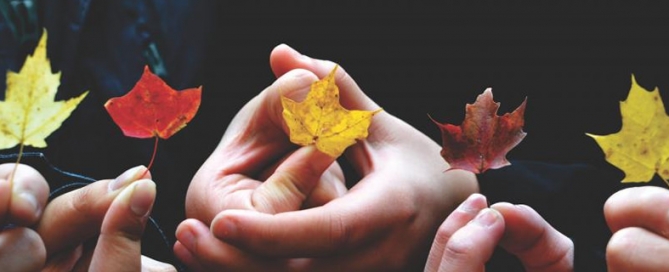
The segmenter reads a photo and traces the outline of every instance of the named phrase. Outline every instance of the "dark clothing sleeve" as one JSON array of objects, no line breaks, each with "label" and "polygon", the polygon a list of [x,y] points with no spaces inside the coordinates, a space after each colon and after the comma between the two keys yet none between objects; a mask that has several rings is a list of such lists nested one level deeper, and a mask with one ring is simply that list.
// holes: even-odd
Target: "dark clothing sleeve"
[{"label": "dark clothing sleeve", "polygon": [[[490,204],[502,201],[517,204],[526,204],[533,208],[556,229],[573,240],[575,247],[575,271],[606,271],[605,254],[606,245],[610,237],[611,233],[606,224],[603,213],[603,206],[608,197],[621,188],[620,177],[592,166],[581,164],[562,165],[525,161],[514,161],[511,166],[487,172],[478,176],[481,192],[486,195]],[[488,271],[522,271],[522,267],[518,260],[499,249],[488,264]]]}]

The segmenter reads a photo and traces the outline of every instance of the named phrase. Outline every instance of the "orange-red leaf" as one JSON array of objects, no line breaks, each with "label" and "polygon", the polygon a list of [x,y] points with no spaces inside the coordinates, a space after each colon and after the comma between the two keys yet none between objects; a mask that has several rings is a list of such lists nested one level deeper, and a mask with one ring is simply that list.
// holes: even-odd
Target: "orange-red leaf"
[{"label": "orange-red leaf", "polygon": [[522,140],[526,134],[522,129],[524,122],[524,115],[526,100],[515,110],[502,116],[496,115],[500,104],[493,101],[492,91],[489,87],[477,99],[474,104],[467,104],[465,119],[461,125],[443,124],[433,120],[440,128],[442,132],[443,147],[441,154],[450,165],[452,169],[461,169],[476,173],[481,173],[489,169],[501,168],[510,164],[506,158],[506,154]]},{"label": "orange-red leaf", "polygon": [[106,103],[105,107],[114,121],[127,137],[144,138],[158,137],[167,139],[185,126],[195,116],[201,101],[201,87],[177,91],[168,86],[163,80],[151,72],[147,65],[140,79],[129,93],[121,97],[110,98]]}]

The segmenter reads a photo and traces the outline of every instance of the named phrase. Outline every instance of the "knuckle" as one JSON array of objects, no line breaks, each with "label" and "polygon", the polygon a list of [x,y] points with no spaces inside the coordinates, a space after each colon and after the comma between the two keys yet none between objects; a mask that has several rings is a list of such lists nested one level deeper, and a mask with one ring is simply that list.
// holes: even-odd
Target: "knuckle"
[{"label": "knuckle", "polygon": [[437,231],[434,242],[439,245],[445,245],[448,241],[450,239],[451,235],[449,231],[446,226],[442,224]]},{"label": "knuckle", "polygon": [[452,239],[446,243],[444,250],[444,255],[450,256],[450,259],[458,260],[459,259],[468,259],[472,252],[475,251],[475,245],[471,242],[459,239],[458,240]]},{"label": "knuckle", "polygon": [[255,190],[253,194],[253,206],[259,210],[270,213],[277,213],[298,208],[307,197],[307,195],[300,186],[299,177],[293,173],[286,171],[277,171],[273,176],[272,181],[268,181],[269,183],[259,188],[261,190]]},{"label": "knuckle", "polygon": [[418,219],[419,213],[418,211],[419,207],[418,203],[415,201],[413,197],[406,195],[404,192],[400,191],[393,194],[397,197],[395,197],[395,204],[393,209],[398,223],[400,223],[405,226],[413,225],[416,221]]},{"label": "knuckle", "polygon": [[342,248],[348,246],[349,242],[351,239],[351,235],[349,226],[345,222],[342,216],[336,214],[331,216],[329,220],[330,234],[329,241],[333,248]]},{"label": "knuckle", "polygon": [[94,203],[93,198],[94,194],[91,191],[91,186],[85,186],[76,191],[74,191],[72,196],[69,201],[69,205],[74,212],[83,216],[94,216],[93,209]]},{"label": "knuckle", "polygon": [[[303,200],[305,196],[304,192],[304,188],[300,188],[301,183],[298,175],[292,173],[287,171],[281,171],[276,173],[281,177],[278,180],[281,187],[285,190],[292,195],[297,195]],[[310,171],[306,169],[311,167],[306,167],[305,170],[306,171]]]}]

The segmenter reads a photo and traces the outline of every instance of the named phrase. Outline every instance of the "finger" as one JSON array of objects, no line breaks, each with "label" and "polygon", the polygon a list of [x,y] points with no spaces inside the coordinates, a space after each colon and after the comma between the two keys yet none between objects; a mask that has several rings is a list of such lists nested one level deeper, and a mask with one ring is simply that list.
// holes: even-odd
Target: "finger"
[{"label": "finger", "polygon": [[404,201],[411,200],[400,198],[394,199],[394,205],[382,204],[387,196],[382,193],[377,193],[361,190],[350,190],[345,197],[336,199],[324,206],[305,210],[281,213],[273,215],[243,210],[227,210],[222,212],[212,221],[211,230],[214,235],[223,241],[239,248],[262,256],[285,257],[323,257],[348,250],[353,250],[375,238],[381,236],[393,226],[415,219],[413,210],[401,210],[400,207],[412,207]]},{"label": "finger", "polygon": [[425,270],[428,271],[438,271],[446,245],[452,235],[458,230],[464,226],[469,222],[483,209],[487,207],[487,202],[485,197],[480,194],[472,194],[451,213],[441,225],[438,230],[432,245],[426,265]]},{"label": "finger", "polygon": [[[346,154],[347,158],[352,161],[352,164],[361,176],[368,174],[374,164],[378,162],[371,157],[370,153],[374,153],[369,149],[380,148],[384,148],[388,146],[384,144],[377,144],[371,145],[367,143],[376,143],[396,139],[398,135],[414,129],[398,119],[384,112],[380,112],[374,116],[369,128],[368,127],[369,135],[367,139],[360,141],[347,149]],[[322,78],[329,74],[336,64],[329,61],[314,59],[303,55],[283,43],[275,48],[270,55],[270,64],[275,75],[281,76],[286,73],[290,73],[296,69],[304,69],[314,73],[318,78]],[[340,91],[340,104],[348,109],[357,110],[375,111],[381,108],[374,101],[365,94],[357,84],[341,66],[336,70],[335,79],[337,85]]]},{"label": "finger", "polygon": [[[342,196],[349,190],[346,188],[343,170],[337,161],[335,160],[321,176],[315,187],[303,202],[302,205],[302,209],[310,208],[324,205],[334,199]],[[276,163],[272,167],[268,168],[261,173],[258,180],[267,180],[277,169],[281,165],[294,153],[291,153]]]},{"label": "finger", "polygon": [[485,208],[479,212],[475,218],[454,233],[445,245],[439,269],[430,271],[484,271],[484,265],[491,256],[504,231],[504,220],[500,214],[494,209]]},{"label": "finger", "polygon": [[90,269],[96,271],[108,270],[115,271],[137,271],[141,266],[141,239],[147,219],[154,203],[156,192],[155,183],[150,180],[139,180],[126,188],[115,198],[105,216],[103,222],[98,240],[91,262]]},{"label": "finger", "polygon": [[286,74],[278,79],[250,101],[241,109],[233,119],[227,129],[220,146],[228,146],[231,142],[237,145],[245,146],[250,142],[257,142],[265,144],[274,143],[280,143],[286,146],[289,142],[288,136],[288,129],[283,120],[283,107],[281,101],[281,95],[297,101],[303,100],[309,91],[312,83],[319,79],[311,72],[297,69]]},{"label": "finger", "polygon": [[344,196],[348,190],[346,187],[343,172],[336,160],[324,173],[321,177],[319,182],[304,202],[302,208],[305,209],[322,206],[337,198]]},{"label": "finger", "polygon": [[632,227],[641,227],[652,231],[669,239],[669,214],[667,211],[669,208],[669,190],[652,186],[646,186],[623,189],[617,192],[610,197],[606,202],[604,206],[604,211],[605,217],[610,229],[614,233],[623,228]]},{"label": "finger", "polygon": [[50,202],[45,209],[43,215],[36,228],[37,232],[43,237],[48,257],[65,249],[71,249],[89,239],[96,236],[100,231],[104,216],[113,200],[125,187],[141,178],[150,178],[150,173],[140,177],[147,170],[142,165],[128,170],[114,180],[101,180],[76,190],[60,196]]},{"label": "finger", "polygon": [[[297,149],[296,145],[289,142],[287,131],[284,127],[281,115],[282,110],[279,96],[280,92],[292,98],[302,92],[306,94],[310,85],[316,78],[312,73],[302,70],[290,73],[276,81],[259,95],[246,104],[233,120],[227,130],[220,144],[195,175],[189,187],[186,198],[186,208],[187,216],[209,223],[221,211],[227,209],[253,209],[250,196],[251,192],[261,184],[257,179],[263,170],[275,164],[293,150]],[[240,192],[235,196],[227,196],[234,192]]]},{"label": "finger", "polygon": [[613,272],[618,271],[666,271],[669,266],[669,259],[665,258],[669,255],[669,240],[662,236],[642,228],[634,227],[629,227],[617,231],[611,238],[607,246],[606,253],[606,258],[608,270]]},{"label": "finger", "polygon": [[282,260],[266,259],[246,254],[231,246],[222,242],[214,237],[209,230],[202,222],[192,219],[187,219],[178,226],[176,234],[179,246],[175,246],[175,252],[179,258],[191,268],[197,271],[220,271],[224,270],[243,271],[275,271],[285,266]]},{"label": "finger", "polygon": [[12,191],[11,193],[12,186],[10,182],[6,179],[0,178],[0,227],[4,226],[8,220],[9,214],[10,202],[12,198]]},{"label": "finger", "polygon": [[52,257],[48,260],[46,265],[40,272],[52,272],[69,271],[73,271],[78,262],[82,256],[83,250],[83,245],[79,245],[74,249],[67,252],[63,252]]},{"label": "finger", "polygon": [[175,256],[191,271],[206,271],[204,267],[199,263],[195,257],[184,245],[178,241],[174,243],[173,251]]},{"label": "finger", "polygon": [[[90,271],[90,266],[94,252],[94,248],[95,244],[91,242],[92,243],[86,243],[83,247],[83,251],[81,256],[75,265],[75,266],[72,271],[75,272],[85,272]],[[98,242],[95,240],[91,240],[96,242]]]},{"label": "finger", "polygon": [[298,210],[306,199],[317,185],[323,174],[336,159],[317,150],[314,146],[308,146],[299,149],[280,165],[272,175],[259,187],[253,192],[252,197],[253,204],[256,210],[267,213],[273,214],[287,211]]},{"label": "finger", "polygon": [[506,251],[517,256],[522,263],[527,271],[569,271],[573,270],[573,260],[574,246],[572,241],[567,237],[550,226],[538,213],[528,206],[524,205],[514,205],[507,203],[497,203],[490,207],[500,212],[504,218],[505,224],[505,232],[500,244]]},{"label": "finger", "polygon": [[[329,74],[336,65],[336,63],[329,61],[314,59],[303,55],[287,45],[281,44],[273,49],[270,55],[270,65],[275,75],[279,77],[292,70],[297,69],[304,69],[313,72],[319,78],[323,78]],[[341,66],[336,70],[335,81],[341,92],[340,101],[345,108],[360,110],[365,110],[372,111],[380,108],[377,104],[364,94],[352,78],[346,72]]]},{"label": "finger", "polygon": [[[22,226],[30,226],[37,222],[41,215],[48,198],[49,187],[43,176],[33,168],[22,164],[7,163],[0,165],[0,189],[5,192],[0,193],[0,223],[8,222],[14,224]],[[7,196],[8,188],[11,188],[11,195]],[[11,176],[15,168],[16,168],[13,178]],[[11,183],[8,182],[11,178]]]},{"label": "finger", "polygon": [[0,232],[0,263],[2,271],[37,271],[43,267],[46,259],[46,251],[42,241],[38,234],[31,229],[22,227],[17,227]]}]

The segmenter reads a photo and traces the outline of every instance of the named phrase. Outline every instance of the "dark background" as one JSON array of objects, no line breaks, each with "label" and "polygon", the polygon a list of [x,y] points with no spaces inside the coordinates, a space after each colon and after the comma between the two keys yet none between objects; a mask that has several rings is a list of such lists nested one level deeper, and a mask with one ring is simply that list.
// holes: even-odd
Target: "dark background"
[{"label": "dark background", "polygon": [[[178,223],[184,218],[183,201],[190,178],[213,150],[232,117],[246,102],[275,80],[268,63],[270,51],[278,44],[285,43],[309,56],[335,61],[345,68],[367,94],[388,112],[406,121],[436,141],[440,141],[440,132],[427,116],[443,122],[459,124],[464,116],[464,107],[487,88],[492,87],[495,100],[501,103],[500,114],[513,110],[527,97],[525,140],[508,154],[509,159],[560,163],[587,163],[621,178],[623,173],[606,163],[599,147],[584,133],[603,134],[616,133],[620,128],[619,101],[626,99],[633,73],[641,86],[650,89],[658,86],[666,105],[669,100],[669,17],[666,7],[654,1],[443,1],[294,1],[148,1],[143,1],[163,14],[163,27],[172,31],[169,39],[159,40],[158,45],[168,56],[166,65],[172,73],[165,81],[177,89],[203,85],[203,99],[200,112],[184,130],[160,144],[157,161],[152,171],[159,193],[153,215],[171,239]],[[90,11],[83,28],[81,46],[76,48],[58,41],[66,36],[51,28],[49,52],[55,70],[63,70],[63,80],[58,99],[68,98],[90,89],[92,93],[61,129],[48,138],[49,147],[43,150],[54,164],[64,169],[100,179],[113,177],[129,167],[148,163],[154,141],[125,138],[101,108],[109,93],[95,97],[96,90],[111,90],[120,94],[130,89],[139,77],[144,63],[136,44],[115,45],[114,25],[139,18],[126,9],[137,1],[90,1]],[[66,1],[42,1],[50,5],[45,13],[71,15],[79,11],[64,8]],[[118,75],[118,84],[101,84],[105,75]],[[54,187],[68,181],[45,173]],[[46,25],[59,23],[56,19],[46,16]],[[71,62],[58,56],[76,54]],[[17,68],[15,64],[2,63],[2,67]],[[619,179],[611,179],[611,186],[618,186]],[[32,52],[32,47],[24,46],[23,53]],[[657,177],[652,184],[665,186]],[[584,188],[599,186],[583,183]],[[3,46],[0,56],[7,52]]]},{"label": "dark background", "polygon": [[608,1],[586,1],[554,3],[550,1],[396,1],[359,1],[355,3],[338,1],[286,1],[267,3],[263,1],[237,1],[222,5],[218,26],[218,45],[212,56],[217,64],[209,71],[220,75],[213,84],[217,91],[234,93],[225,102],[233,111],[271,82],[273,77],[268,67],[268,54],[278,43],[286,43],[306,55],[336,61],[347,70],[369,96],[386,110],[413,125],[434,139],[439,141],[439,131],[429,119],[427,113],[440,121],[458,124],[463,120],[465,103],[472,103],[485,88],[492,87],[495,100],[501,103],[500,113],[514,110],[526,96],[528,100],[525,130],[528,134],[525,140],[509,154],[511,158],[563,162],[583,161],[594,162],[602,160],[603,156],[594,142],[584,133],[605,134],[617,132],[620,128],[619,101],[624,100],[630,87],[632,73],[643,87],[651,89],[658,85],[662,94],[669,89],[669,19],[665,10],[647,1],[614,2]]}]

